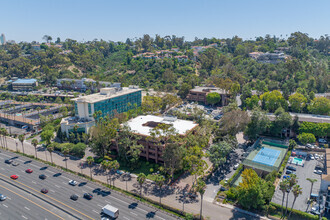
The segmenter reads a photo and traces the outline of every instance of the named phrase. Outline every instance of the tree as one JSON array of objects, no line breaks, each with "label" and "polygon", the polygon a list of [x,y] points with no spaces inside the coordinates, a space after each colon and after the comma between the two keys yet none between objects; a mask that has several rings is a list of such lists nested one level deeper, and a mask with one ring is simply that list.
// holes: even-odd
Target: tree
[{"label": "tree", "polygon": [[234,110],[227,112],[225,112],[220,122],[219,130],[220,134],[225,136],[227,134],[233,136],[234,136],[238,133],[244,130],[247,125],[250,121],[250,118],[247,112],[237,109],[238,110]]},{"label": "tree", "polygon": [[51,144],[47,146],[47,150],[50,154],[51,158],[51,162],[53,165],[52,153],[54,152],[55,148],[54,144],[55,145],[57,144],[55,143],[51,143]]},{"label": "tree", "polygon": [[90,168],[90,176],[92,180],[92,173],[91,166],[92,166],[94,162],[94,158],[92,156],[88,156],[87,158],[87,162]]},{"label": "tree", "polygon": [[282,199],[281,212],[281,216],[285,215],[284,214],[284,203],[285,195],[287,191],[288,185],[288,180],[286,179],[282,181],[281,180],[279,187],[279,188],[283,195]]},{"label": "tree", "polygon": [[191,85],[187,84],[188,83],[183,83],[180,88],[178,92],[178,95],[183,99],[185,99],[189,93],[190,89],[192,89]]},{"label": "tree", "polygon": [[296,200],[298,196],[302,194],[302,189],[299,185],[295,185],[293,188],[292,193],[293,191],[294,198],[291,209],[289,214],[288,219],[290,219],[293,208]]},{"label": "tree", "polygon": [[18,136],[18,138],[22,145],[23,155],[24,153],[24,143],[23,145],[25,138],[26,137],[22,134]]},{"label": "tree", "polygon": [[200,193],[201,199],[200,217],[201,220],[202,218],[202,208],[203,200],[203,196],[205,192],[206,184],[200,177],[197,182],[196,189],[196,191]]},{"label": "tree", "polygon": [[254,109],[252,112],[250,121],[247,125],[246,129],[245,129],[244,133],[248,136],[249,140],[256,140],[259,136],[261,134],[265,132],[269,128],[271,123],[267,115],[262,111],[258,109]]},{"label": "tree", "polygon": [[253,96],[250,97],[252,98],[246,98],[245,103],[246,103],[246,107],[250,110],[254,109],[254,108],[259,106],[259,99],[257,95],[253,95]]},{"label": "tree", "polygon": [[280,107],[287,109],[287,102],[282,95],[280,91],[276,90],[275,90],[271,92],[267,92],[261,95],[260,98],[262,102],[262,105],[263,109],[273,112]]},{"label": "tree", "polygon": [[216,168],[222,165],[226,162],[227,155],[232,151],[232,146],[227,142],[224,141],[217,144],[214,144],[209,148],[208,153],[210,160],[213,164],[215,168]]},{"label": "tree", "polygon": [[286,112],[285,111],[282,107],[280,107],[275,111],[274,116],[275,114],[275,119],[271,127],[271,132],[274,136],[275,135],[281,134],[282,137],[283,130],[287,130],[286,129],[291,127],[292,123],[292,118],[290,114]]},{"label": "tree", "polygon": [[35,155],[37,159],[37,147],[39,143],[37,139],[32,139],[31,144],[34,146],[35,150]]},{"label": "tree", "polygon": [[[110,168],[114,170],[118,170],[120,166],[119,162],[116,160],[112,160],[114,161],[110,161]],[[115,177],[113,180],[113,187],[115,184]]]},{"label": "tree", "polygon": [[233,96],[233,97],[237,97],[235,96],[239,93],[240,89],[240,84],[237,82],[233,83],[232,84],[230,90],[230,91]]},{"label": "tree", "polygon": [[52,37],[48,35],[44,35],[43,38],[48,44],[52,39]]},{"label": "tree", "polygon": [[309,133],[303,133],[298,135],[298,139],[302,144],[306,145],[308,143],[314,143],[316,140],[315,136],[313,134]]},{"label": "tree", "polygon": [[305,180],[308,180],[311,184],[310,194],[309,195],[313,194],[312,193],[314,183],[317,182],[317,179],[314,179],[308,178]]},{"label": "tree", "polygon": [[212,106],[220,102],[221,98],[220,94],[216,92],[210,92],[212,93],[208,93],[206,97],[207,103],[212,105]]},{"label": "tree", "polygon": [[283,217],[287,215],[288,199],[289,194],[292,189],[295,184],[296,186],[297,180],[297,178],[295,174],[290,174],[290,179],[289,179],[287,187],[288,187],[287,190],[286,206],[286,208],[285,213]]},{"label": "tree", "polygon": [[307,98],[303,95],[297,92],[295,93],[289,97],[289,102],[291,106],[291,108],[293,112],[297,112],[300,113],[305,106],[307,102]]},{"label": "tree", "polygon": [[51,142],[51,139],[55,138],[54,137],[54,131],[52,130],[45,130],[44,128],[44,130],[40,135],[42,139],[43,140],[45,141],[48,146]]},{"label": "tree", "polygon": [[138,174],[137,180],[140,186],[140,197],[142,197],[142,186],[146,179],[146,175],[143,173],[139,173],[141,174]]},{"label": "tree", "polygon": [[313,114],[325,115],[329,115],[330,113],[330,100],[325,97],[317,97],[316,99],[315,97],[309,105],[308,108],[309,112],[311,112]]},{"label": "tree", "polygon": [[163,175],[157,174],[156,174],[155,178],[155,182],[156,184],[159,188],[159,197],[160,201],[159,201],[160,203],[160,207],[161,205],[162,189],[163,184],[164,186],[165,177]]},{"label": "tree", "polygon": [[63,154],[65,158],[66,170],[67,168],[67,156],[68,156],[70,151],[69,147],[63,147],[61,150],[61,151]]},{"label": "tree", "polygon": [[289,149],[292,150],[297,146],[297,142],[296,144],[295,140],[291,139],[289,141]]}]

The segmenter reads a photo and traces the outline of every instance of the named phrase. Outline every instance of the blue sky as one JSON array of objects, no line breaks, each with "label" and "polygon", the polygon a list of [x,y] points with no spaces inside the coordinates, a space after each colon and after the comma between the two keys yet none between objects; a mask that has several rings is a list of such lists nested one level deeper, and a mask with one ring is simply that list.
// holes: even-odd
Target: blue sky
[{"label": "blue sky", "polygon": [[67,38],[75,39],[79,41],[98,39],[118,41],[124,41],[128,38],[140,37],[146,33],[154,37],[155,34],[184,36],[188,40],[192,40],[196,37],[201,38],[208,37],[225,38],[237,35],[246,39],[262,36],[267,34],[285,37],[291,33],[297,31],[307,33],[312,37],[318,37],[325,34],[330,34],[330,0],[199,0],[80,0],[2,0],[0,5],[1,11],[0,33],[4,33],[7,39],[12,39],[16,41],[42,41],[42,37],[46,34],[54,38],[59,37],[63,40]]}]

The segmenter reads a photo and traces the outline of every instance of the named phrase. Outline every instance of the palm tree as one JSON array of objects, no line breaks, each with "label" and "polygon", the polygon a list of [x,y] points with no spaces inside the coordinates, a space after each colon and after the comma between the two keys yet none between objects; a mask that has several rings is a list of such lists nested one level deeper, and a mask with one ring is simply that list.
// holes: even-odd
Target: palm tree
[{"label": "palm tree", "polygon": [[292,205],[288,218],[289,220],[296,200],[298,196],[302,194],[302,187],[301,189],[300,185],[296,185],[294,186],[292,191],[294,195],[294,199]]},{"label": "palm tree", "polygon": [[292,188],[297,182],[297,178],[295,174],[290,174],[290,178],[288,182],[288,186],[287,190],[288,190],[286,204],[285,216],[284,214],[283,219],[287,214],[288,198],[290,192]]},{"label": "palm tree", "polygon": [[310,181],[311,185],[310,195],[311,194],[312,194],[313,185],[316,181],[317,183],[317,179],[315,179],[307,178],[306,180]]},{"label": "palm tree", "polygon": [[137,180],[140,186],[140,196],[142,199],[142,186],[146,179],[146,175],[143,173],[139,173],[141,174],[138,174]]},{"label": "palm tree", "polygon": [[70,149],[67,147],[63,147],[61,150],[64,156],[65,156],[65,160],[66,168],[67,170],[67,156],[69,155]]},{"label": "palm tree", "polygon": [[92,172],[91,167],[94,162],[94,158],[92,156],[88,156],[90,157],[87,157],[87,162],[90,168],[90,176],[92,180]]},{"label": "palm tree", "polygon": [[[47,149],[47,150],[50,154],[51,158],[51,162],[53,165],[52,153],[55,149],[53,145],[54,144],[49,144],[51,145],[48,145],[46,149]],[[47,158],[47,154],[46,154],[46,158]],[[46,150],[45,152],[46,153]]]},{"label": "palm tree", "polygon": [[201,197],[201,202],[200,215],[200,219],[202,219],[202,210],[203,196],[205,192],[206,183],[201,179],[198,179],[196,187],[196,191],[200,193]]},{"label": "palm tree", "polygon": [[160,197],[159,195],[160,201],[159,200],[160,204],[161,206],[161,199],[162,193],[161,191],[162,187],[164,184],[165,179],[163,175],[157,174],[155,178],[155,182],[156,184],[159,188],[160,194],[159,193]]},{"label": "palm tree", "polygon": [[33,139],[31,142],[35,149],[35,155],[37,159],[37,145],[39,144],[37,139]]},{"label": "palm tree", "polygon": [[23,145],[25,138],[26,137],[22,134],[18,136],[18,138],[22,145],[23,153],[24,155],[24,143]]},{"label": "palm tree", "polygon": [[286,190],[287,192],[288,181],[285,179],[284,181],[280,182],[279,188],[281,192],[282,190],[283,195],[282,200],[282,204],[281,208],[282,207],[281,215],[282,217],[284,213],[283,212],[283,207],[285,196]]},{"label": "palm tree", "polygon": [[[118,170],[120,166],[119,162],[116,160],[110,162],[111,169]],[[115,177],[113,180],[113,186],[115,186]]]}]

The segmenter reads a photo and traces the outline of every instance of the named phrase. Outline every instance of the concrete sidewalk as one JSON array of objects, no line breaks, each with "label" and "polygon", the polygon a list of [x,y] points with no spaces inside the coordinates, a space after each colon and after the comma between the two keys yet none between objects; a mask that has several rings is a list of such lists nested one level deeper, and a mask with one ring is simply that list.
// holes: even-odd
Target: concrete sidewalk
[{"label": "concrete sidewalk", "polygon": [[[190,199],[186,197],[183,197],[183,192],[174,187],[167,186],[162,188],[161,200],[162,204],[170,206],[176,209],[184,209],[187,213],[199,214],[200,208],[200,197],[194,199]],[[203,202],[203,216],[207,217],[210,219],[261,219],[241,212],[239,212],[235,209],[216,205],[209,201],[205,200]],[[94,165],[93,167],[89,168],[85,161],[86,155],[83,159],[71,158],[68,157],[67,166],[70,170],[90,176],[90,171],[92,171],[93,178],[106,184],[109,175],[100,169],[99,165]],[[132,177],[130,181],[125,181],[116,174],[110,176],[114,178],[115,186],[121,189],[137,193],[140,193],[140,189],[136,177]],[[159,203],[159,198],[160,192],[157,186],[152,181],[148,180],[143,186],[142,193],[143,196]],[[16,139],[7,137],[7,144],[9,149],[16,152],[16,144],[20,152],[23,152],[21,143]],[[37,154],[38,158],[46,161],[51,162],[51,158],[50,153],[41,147],[37,147]],[[65,158],[59,153],[53,152],[52,155],[53,163],[59,166],[65,167]],[[24,150],[25,154],[35,156],[35,149],[30,143],[25,141],[24,144]],[[89,157],[91,152],[87,152]],[[183,204],[183,199],[186,202]],[[220,214],[221,218],[218,218]]]}]

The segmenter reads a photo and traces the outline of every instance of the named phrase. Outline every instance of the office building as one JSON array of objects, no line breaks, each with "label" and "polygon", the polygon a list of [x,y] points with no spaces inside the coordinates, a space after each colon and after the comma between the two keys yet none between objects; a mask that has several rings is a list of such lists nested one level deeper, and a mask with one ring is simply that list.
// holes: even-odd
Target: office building
[{"label": "office building", "polygon": [[61,131],[66,132],[67,136],[70,132],[72,132],[76,124],[78,127],[78,132],[84,132],[88,133],[90,128],[95,125],[94,113],[101,113],[96,117],[100,118],[109,117],[111,118],[118,114],[126,112],[131,109],[141,106],[142,94],[142,90],[135,86],[131,86],[122,88],[121,87],[103,88],[101,89],[100,93],[97,93],[73,99],[75,102],[75,116],[62,119],[61,124]]},{"label": "office building", "polygon": [[36,79],[18,79],[12,82],[12,90],[17,91],[30,91],[34,90],[35,87],[38,86],[38,83]]},{"label": "office building", "polygon": [[1,34],[0,39],[0,45],[5,45],[6,43],[5,35],[3,34]]},{"label": "office building", "polygon": [[215,87],[200,87],[198,86],[193,89],[190,90],[188,95],[187,96],[187,100],[196,102],[200,102],[206,105],[208,104],[206,98],[209,93],[211,93],[215,92],[219,94],[220,94],[221,98],[220,102],[222,106],[227,105],[229,101],[230,95],[228,92],[228,91]]}]

